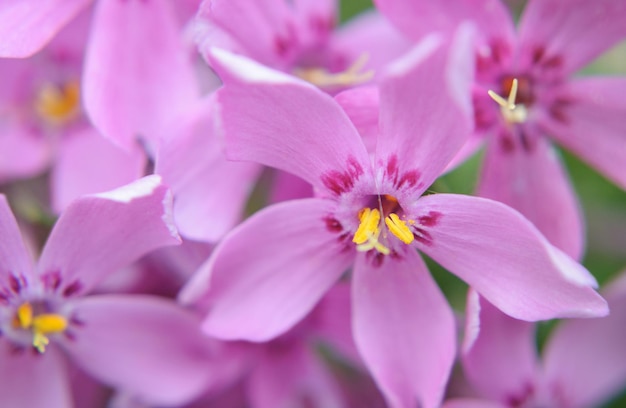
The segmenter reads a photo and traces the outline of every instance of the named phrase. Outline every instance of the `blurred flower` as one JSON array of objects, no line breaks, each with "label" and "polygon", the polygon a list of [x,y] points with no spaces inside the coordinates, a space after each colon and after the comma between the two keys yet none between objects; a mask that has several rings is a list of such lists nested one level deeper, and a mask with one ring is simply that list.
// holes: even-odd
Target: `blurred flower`
[{"label": "blurred flower", "polygon": [[[583,407],[600,406],[626,386],[626,275],[624,274],[603,291],[612,311],[608,317],[593,319],[572,319],[560,322],[549,338],[543,353],[542,362],[537,359],[533,324],[513,319],[503,314],[474,292],[470,293],[468,300],[466,337],[462,357],[464,370],[468,379],[481,396],[493,401],[494,406],[515,407],[524,406]],[[446,401],[445,408],[458,408],[480,406],[480,401],[468,399]]]},{"label": "blurred flower", "polygon": [[171,195],[156,176],[150,176],[116,190],[78,199],[62,214],[54,228],[35,268],[20,237],[19,229],[4,197],[0,195],[0,297],[1,357],[0,406],[70,406],[69,385],[62,350],[82,369],[107,384],[132,391],[158,404],[174,404],[187,401],[201,392],[207,379],[205,366],[210,355],[204,336],[199,332],[197,318],[170,301],[147,296],[103,295],[87,295],[103,278],[155,248],[179,243],[179,239],[171,219]]},{"label": "blurred flower", "polygon": [[478,191],[480,195],[503,202],[519,210],[540,229],[552,243],[576,259],[582,255],[584,238],[583,222],[578,203],[565,171],[549,139],[572,151],[622,187],[626,189],[626,173],[623,168],[626,158],[626,103],[622,96],[626,90],[626,78],[571,78],[572,74],[626,37],[626,3],[612,0],[587,1],[583,0],[530,0],[521,17],[517,33],[510,13],[499,0],[483,0],[475,2],[460,0],[432,1],[376,0],[377,7],[409,38],[416,40],[432,30],[451,31],[461,22],[469,20],[475,22],[479,31],[474,47],[476,71],[476,83],[473,91],[476,123],[474,134],[458,160],[465,158],[486,139],[487,149]]}]

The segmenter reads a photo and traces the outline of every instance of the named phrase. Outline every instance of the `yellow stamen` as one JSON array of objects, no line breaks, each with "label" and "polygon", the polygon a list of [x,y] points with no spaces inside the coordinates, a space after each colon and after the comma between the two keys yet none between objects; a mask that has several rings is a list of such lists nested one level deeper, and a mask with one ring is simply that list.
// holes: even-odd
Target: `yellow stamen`
[{"label": "yellow stamen", "polygon": [[506,121],[511,124],[525,122],[528,117],[526,107],[522,104],[515,104],[518,88],[518,81],[516,78],[512,80],[511,88],[507,99],[505,99],[492,90],[488,90],[489,95],[500,107],[501,112]]},{"label": "yellow stamen", "polygon": [[353,238],[353,242],[357,244],[357,250],[363,252],[375,249],[379,252],[385,255],[389,254],[390,250],[378,241],[381,232],[380,227],[380,211],[377,209],[372,209],[365,207],[359,213],[360,224]]},{"label": "yellow stamen", "polygon": [[404,221],[399,218],[396,213],[392,213],[387,217],[385,219],[385,223],[389,229],[390,232],[404,243],[409,245],[414,239],[414,235]]},{"label": "yellow stamen", "polygon": [[26,302],[18,307],[16,315],[16,322],[15,326],[24,329],[30,329],[33,333],[33,346],[41,353],[45,352],[45,348],[49,343],[49,339],[47,335],[62,332],[67,328],[68,324],[66,317],[56,314],[42,314],[34,316],[32,307],[30,303]]},{"label": "yellow stamen", "polygon": [[54,125],[59,125],[67,122],[72,119],[78,114],[80,99],[80,91],[78,81],[72,81],[67,83],[62,88],[53,84],[47,84],[42,87],[37,95],[35,102],[35,108],[40,117]]},{"label": "yellow stamen", "polygon": [[378,209],[363,208],[359,213],[359,217],[360,223],[358,228],[353,237],[353,242],[357,244],[362,244],[369,240],[368,238],[378,233],[379,233],[380,213]]},{"label": "yellow stamen", "polygon": [[369,57],[367,54],[362,54],[354,63],[343,72],[335,73],[331,73],[322,68],[315,68],[297,69],[294,71],[295,75],[319,87],[327,87],[350,86],[364,83],[372,79],[374,75],[374,71],[372,70],[361,72],[365,66]]},{"label": "yellow stamen", "polygon": [[27,329],[31,327],[33,319],[33,313],[32,306],[27,302],[20,305],[17,311],[17,325],[24,329]]}]

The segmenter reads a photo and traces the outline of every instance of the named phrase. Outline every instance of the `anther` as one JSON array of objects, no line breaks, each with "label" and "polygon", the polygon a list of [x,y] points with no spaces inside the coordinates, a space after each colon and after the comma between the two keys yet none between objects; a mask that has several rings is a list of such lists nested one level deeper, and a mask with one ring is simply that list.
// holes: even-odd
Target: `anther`
[{"label": "anther", "polygon": [[501,112],[503,116],[508,123],[522,123],[526,121],[527,117],[527,112],[526,107],[522,104],[515,104],[518,88],[518,81],[516,78],[512,80],[511,88],[507,99],[505,99],[492,90],[488,90],[488,94],[500,107]]},{"label": "anther", "polygon": [[392,213],[385,218],[385,222],[390,232],[405,244],[410,244],[414,239],[413,233],[411,231],[404,221],[399,218],[397,214]]}]

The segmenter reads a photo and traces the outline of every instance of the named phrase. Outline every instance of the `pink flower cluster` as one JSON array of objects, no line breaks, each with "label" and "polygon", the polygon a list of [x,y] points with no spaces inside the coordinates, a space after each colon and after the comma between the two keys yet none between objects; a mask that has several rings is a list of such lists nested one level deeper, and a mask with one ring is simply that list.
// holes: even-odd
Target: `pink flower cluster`
[{"label": "pink flower cluster", "polygon": [[[591,407],[608,401],[626,387],[626,272],[599,293],[595,276],[579,263],[584,251],[584,218],[554,142],[573,152],[620,187],[626,189],[626,77],[581,77],[577,71],[626,37],[626,2],[619,0],[528,0],[517,24],[502,0],[375,0],[375,8],[339,25],[336,0],[4,0],[0,5],[0,401],[0,407],[113,407],[370,408]],[[437,180],[481,149],[485,153],[475,196],[436,192]],[[424,255],[464,281],[468,288],[465,311],[456,311],[429,271]],[[561,319],[540,352],[534,337],[538,320]]]}]

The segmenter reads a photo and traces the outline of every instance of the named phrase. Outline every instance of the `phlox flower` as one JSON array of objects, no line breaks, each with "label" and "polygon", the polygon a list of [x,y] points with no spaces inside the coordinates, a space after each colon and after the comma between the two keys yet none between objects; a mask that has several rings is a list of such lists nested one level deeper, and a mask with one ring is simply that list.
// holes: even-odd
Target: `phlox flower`
[{"label": "phlox flower", "polygon": [[336,28],[337,0],[312,1],[308,0],[272,0],[252,3],[245,0],[204,0],[200,6],[194,26],[195,36],[201,53],[208,58],[210,47],[218,47],[246,56],[267,66],[302,78],[330,92],[369,82],[374,76],[376,70],[408,49],[408,42],[381,16],[373,10],[360,16],[340,27]]},{"label": "phlox flower", "polygon": [[595,316],[607,313],[605,301],[591,288],[595,279],[583,268],[553,246],[519,213],[490,199],[444,194],[422,196],[462,145],[471,127],[471,102],[467,91],[472,71],[462,70],[471,30],[464,28],[448,48],[440,37],[430,37],[390,67],[380,86],[379,136],[373,160],[355,128],[336,100],[305,81],[267,68],[245,58],[215,48],[210,61],[225,84],[218,92],[219,131],[223,133],[228,158],[255,161],[290,172],[313,184],[317,197],[279,203],[260,211],[229,233],[180,295],[183,302],[204,301],[212,306],[202,326],[207,333],[220,338],[264,341],[282,334],[306,315],[329,288],[352,266],[352,331],[361,356],[391,407],[438,406],[455,354],[454,315],[416,250],[423,252],[460,277],[506,313],[526,321],[561,316]]},{"label": "phlox flower", "polygon": [[138,146],[126,152],[102,137],[85,116],[81,94],[82,67],[91,14],[85,11],[64,28],[48,46],[32,57],[23,59],[1,59],[0,64],[3,91],[0,95],[0,150],[4,151],[0,159],[0,183],[37,175],[50,168],[51,196],[51,205],[54,211],[59,212],[80,195],[110,190],[135,180],[141,176],[145,165],[145,156]]},{"label": "phlox flower", "polygon": [[137,295],[88,295],[105,276],[156,248],[179,243],[179,239],[171,219],[171,195],[158,176],[150,176],[118,189],[96,195],[82,197],[71,204],[56,223],[36,265],[32,266],[32,259],[20,237],[19,229],[4,196],[0,196],[0,328],[0,405],[8,407],[71,407],[66,356],[83,370],[104,383],[134,392],[157,404],[177,404],[186,402],[201,392],[207,379],[205,367],[210,356],[205,338],[199,330],[196,316],[184,310],[171,301],[154,297]]},{"label": "phlox flower", "polygon": [[466,398],[448,401],[443,405],[447,408],[478,407],[485,406],[509,407],[530,406],[569,407],[583,407],[600,406],[626,386],[626,329],[626,276],[622,276],[602,291],[611,309],[611,314],[607,317],[595,319],[571,319],[560,322],[550,336],[544,348],[541,359],[537,355],[533,324],[511,318],[503,314],[474,292],[470,292],[468,300],[466,332],[462,355],[463,368],[469,381],[484,400]]},{"label": "phlox flower", "polygon": [[626,2],[610,0],[589,1],[581,0],[530,0],[525,7],[516,30],[511,14],[500,0],[467,1],[463,0],[432,1],[428,0],[377,0],[376,5],[407,37],[416,40],[433,30],[449,31],[465,20],[476,22],[479,31],[473,49],[475,57],[471,64],[476,65],[476,79],[473,94],[476,119],[474,134],[459,160],[475,150],[478,145],[486,144],[486,152],[478,191],[479,195],[500,201],[516,208],[537,226],[551,242],[574,258],[580,257],[583,249],[583,222],[576,197],[552,143],[556,143],[571,151],[621,187],[626,189],[626,174],[623,167],[626,160],[626,104],[622,96],[626,90],[626,79],[619,77],[572,77],[575,72],[621,40],[626,39]]},{"label": "phlox flower", "polygon": [[87,52],[82,90],[87,115],[99,132],[129,152],[135,146],[140,139],[153,154],[163,126],[189,107],[197,98],[199,90],[195,75],[194,61],[184,40],[180,15],[197,6],[197,0],[179,0],[175,4],[168,0],[134,1],[52,0],[11,0],[0,3],[0,57],[28,57],[44,46],[65,26],[83,10],[93,3],[93,16],[87,41]]}]

